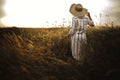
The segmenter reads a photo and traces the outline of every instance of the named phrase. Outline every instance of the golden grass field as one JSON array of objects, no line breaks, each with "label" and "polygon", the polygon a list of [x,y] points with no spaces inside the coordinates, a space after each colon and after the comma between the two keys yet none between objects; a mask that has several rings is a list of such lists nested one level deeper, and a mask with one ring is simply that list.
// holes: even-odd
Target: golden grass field
[{"label": "golden grass field", "polygon": [[87,31],[88,43],[86,47],[87,49],[85,58],[86,57],[84,61],[82,62],[77,61],[72,58],[71,53],[70,39],[67,38],[68,32],[70,28],[69,27],[53,28],[14,28],[16,27],[10,28],[1,28],[0,31],[0,80],[118,80],[115,78],[120,78],[120,46],[120,27],[111,27],[99,26],[92,28],[89,27]]}]

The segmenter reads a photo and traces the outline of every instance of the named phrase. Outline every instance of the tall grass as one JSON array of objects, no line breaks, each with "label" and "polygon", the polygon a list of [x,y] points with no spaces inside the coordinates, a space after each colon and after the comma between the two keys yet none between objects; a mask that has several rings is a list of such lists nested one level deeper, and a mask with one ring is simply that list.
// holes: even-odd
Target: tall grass
[{"label": "tall grass", "polygon": [[120,28],[118,27],[106,27],[102,26],[100,27],[88,28],[87,34],[88,42],[87,47],[86,45],[87,50],[85,55],[86,57],[83,63],[77,61],[72,58],[71,53],[71,46],[70,39],[67,38],[67,35],[70,28],[69,27],[65,28],[42,28],[38,29],[32,28],[33,29],[21,28],[23,29],[16,28],[12,28],[0,29],[0,43],[1,41],[0,48],[0,79],[3,80],[62,80],[96,80],[101,79],[99,80],[108,79],[113,79],[113,80],[117,77],[110,77],[116,74],[117,76],[120,71],[120,62],[119,64],[120,59],[119,56],[120,56],[119,52],[120,38],[119,39],[120,33]]}]

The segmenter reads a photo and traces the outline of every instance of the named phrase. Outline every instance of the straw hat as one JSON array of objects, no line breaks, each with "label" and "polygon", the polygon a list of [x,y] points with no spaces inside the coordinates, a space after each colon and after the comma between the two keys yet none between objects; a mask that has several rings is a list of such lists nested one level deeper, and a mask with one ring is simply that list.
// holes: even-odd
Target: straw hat
[{"label": "straw hat", "polygon": [[72,4],[69,11],[70,11],[70,13],[76,17],[81,18],[87,14],[87,9],[83,8],[81,4]]}]

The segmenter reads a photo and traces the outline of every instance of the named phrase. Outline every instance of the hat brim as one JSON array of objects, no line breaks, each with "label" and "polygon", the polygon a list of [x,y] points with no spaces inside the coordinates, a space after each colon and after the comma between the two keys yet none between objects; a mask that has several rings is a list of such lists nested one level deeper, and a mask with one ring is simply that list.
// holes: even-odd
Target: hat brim
[{"label": "hat brim", "polygon": [[72,4],[70,8],[70,10],[71,14],[75,16],[80,18],[86,15],[88,12],[86,8],[82,8],[82,11],[79,11],[75,10],[76,4]]}]

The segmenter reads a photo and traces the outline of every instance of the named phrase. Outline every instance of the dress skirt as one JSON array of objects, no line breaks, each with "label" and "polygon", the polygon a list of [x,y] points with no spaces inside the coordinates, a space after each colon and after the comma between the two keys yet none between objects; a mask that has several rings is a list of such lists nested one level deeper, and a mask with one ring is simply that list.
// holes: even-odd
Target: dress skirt
[{"label": "dress skirt", "polygon": [[87,42],[86,32],[82,33],[80,33],[76,32],[72,37],[71,35],[71,44],[72,54],[73,58],[79,61],[83,61],[85,56],[86,48],[85,50]]}]

